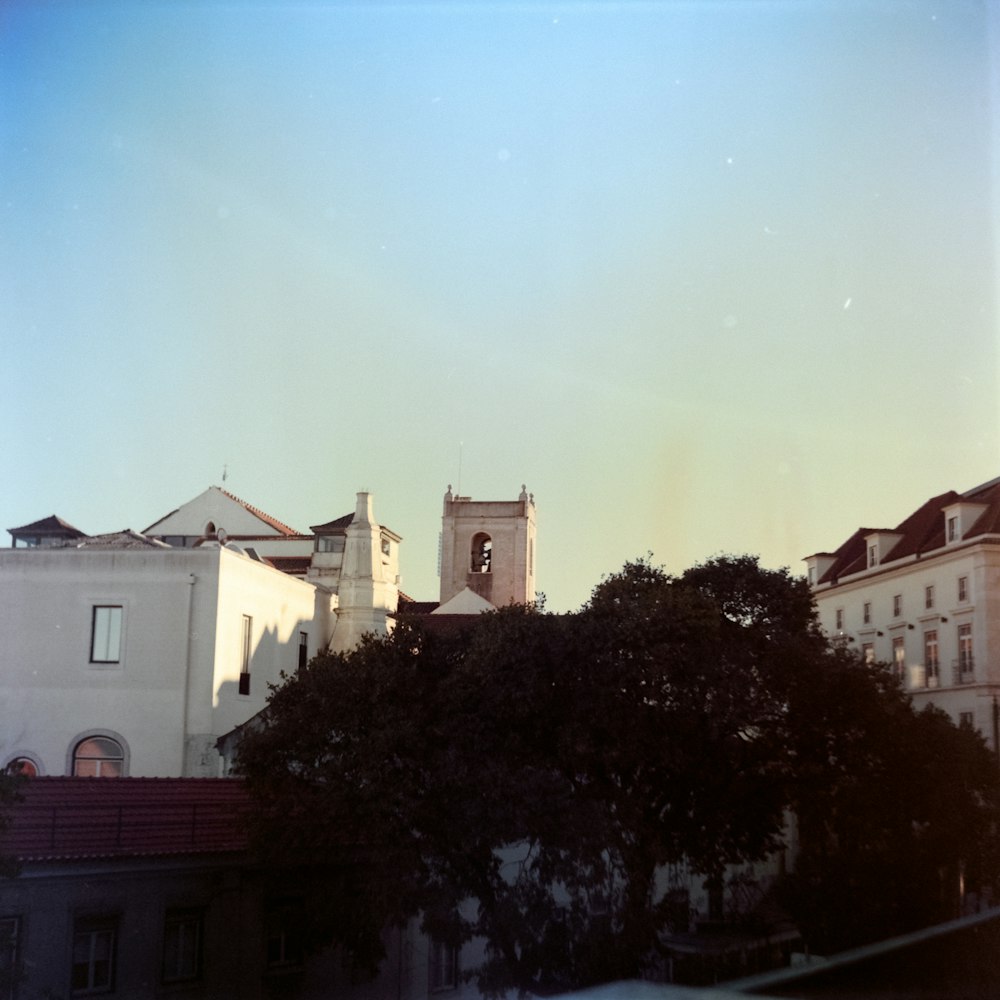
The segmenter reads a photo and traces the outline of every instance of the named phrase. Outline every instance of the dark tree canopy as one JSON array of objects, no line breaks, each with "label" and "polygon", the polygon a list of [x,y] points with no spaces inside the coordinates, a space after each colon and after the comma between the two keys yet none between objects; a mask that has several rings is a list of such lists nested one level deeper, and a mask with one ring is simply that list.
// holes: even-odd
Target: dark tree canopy
[{"label": "dark tree canopy", "polygon": [[915,714],[889,674],[825,643],[806,584],[783,571],[764,570],[752,557],[721,557],[674,578],[641,559],[602,581],[579,613],[555,616],[535,607],[511,607],[479,617],[467,630],[440,636],[405,618],[387,639],[368,639],[351,655],[321,655],[274,692],[260,726],[240,746],[240,768],[260,804],[257,839],[271,870],[286,880],[298,871],[315,891],[311,913],[316,945],[338,942],[360,970],[374,971],[381,956],[380,930],[420,912],[429,931],[453,942],[485,938],[488,958],[477,977],[485,991],[561,989],[643,974],[670,922],[670,909],[654,888],[656,871],[677,862],[710,879],[721,880],[726,866],[761,860],[783,843],[789,809],[798,814],[803,843],[801,874],[789,885],[788,902],[820,943],[830,940],[821,894],[847,892],[903,844],[907,847],[880,886],[895,896],[871,922],[878,931],[903,929],[907,914],[950,916],[940,887],[905,881],[920,866],[990,868],[983,845],[996,812],[996,768],[976,734],[957,731],[941,713]]},{"label": "dark tree canopy", "polygon": [[0,770],[0,877],[13,877],[19,873],[20,867],[17,859],[2,852],[3,835],[10,823],[12,811],[22,799],[21,790],[27,778],[21,771],[20,764],[15,762]]}]

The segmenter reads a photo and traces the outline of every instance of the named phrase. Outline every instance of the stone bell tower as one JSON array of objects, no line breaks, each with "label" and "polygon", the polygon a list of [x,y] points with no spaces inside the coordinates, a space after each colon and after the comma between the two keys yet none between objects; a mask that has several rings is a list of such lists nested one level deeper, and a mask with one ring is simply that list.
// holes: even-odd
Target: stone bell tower
[{"label": "stone bell tower", "polygon": [[532,603],[535,599],[535,546],[536,526],[534,497],[526,492],[524,485],[517,501],[473,501],[470,497],[454,496],[450,484],[443,503],[440,600],[443,604],[467,588],[497,607],[513,603]]}]

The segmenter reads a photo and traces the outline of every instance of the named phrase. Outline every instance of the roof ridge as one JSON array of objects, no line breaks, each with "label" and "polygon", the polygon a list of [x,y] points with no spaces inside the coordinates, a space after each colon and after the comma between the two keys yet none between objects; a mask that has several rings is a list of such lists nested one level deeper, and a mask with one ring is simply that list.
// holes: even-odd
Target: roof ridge
[{"label": "roof ridge", "polygon": [[235,502],[239,504],[252,514],[284,534],[289,535],[300,535],[300,532],[274,517],[266,513],[225,489],[220,487],[215,487],[224,495]]}]

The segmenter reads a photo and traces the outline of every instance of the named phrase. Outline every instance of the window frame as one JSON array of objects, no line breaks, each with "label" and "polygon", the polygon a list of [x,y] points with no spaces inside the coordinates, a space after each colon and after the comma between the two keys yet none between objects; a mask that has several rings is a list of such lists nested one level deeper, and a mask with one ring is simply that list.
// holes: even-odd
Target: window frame
[{"label": "window frame", "polygon": [[895,636],[892,640],[892,661],[895,674],[900,680],[905,680],[906,666],[906,645],[904,636]]},{"label": "window frame", "polygon": [[242,614],[240,630],[240,671],[238,685],[239,695],[249,695],[251,691],[251,674],[253,630],[253,615]]},{"label": "window frame", "polygon": [[957,625],[958,655],[957,665],[959,683],[965,683],[967,678],[971,678],[974,674],[974,654],[972,624],[968,622],[964,622]]},{"label": "window frame", "polygon": [[897,618],[902,617],[903,609],[903,599],[902,594],[894,594],[892,600],[892,613],[893,618]]},{"label": "window frame", "polygon": [[[86,732],[78,735],[71,743],[69,748],[67,774],[73,777],[93,777],[102,778],[125,777],[129,774],[129,761],[130,755],[127,743],[119,734],[103,730]],[[81,757],[79,751],[84,744],[94,740],[106,740],[116,745],[120,752],[121,756],[103,757],[89,756]],[[79,774],[77,765],[79,761],[98,761],[95,774]],[[118,774],[101,774],[100,761],[118,762],[120,765]]]},{"label": "window frame", "polygon": [[437,938],[432,937],[429,942],[428,955],[428,989],[431,994],[437,994],[454,991],[458,989],[460,981],[459,971],[460,947]]},{"label": "window frame", "polygon": [[[117,950],[120,920],[116,915],[78,917],[74,919],[70,968],[70,997],[108,994],[114,992],[117,970]],[[108,968],[99,976],[95,975],[95,964],[101,960],[94,954],[100,937],[106,935],[108,941],[106,962]],[[77,960],[78,946],[86,940],[87,959],[83,961]],[[86,985],[78,986],[77,972],[80,967],[86,967]]]},{"label": "window frame", "polygon": [[937,628],[925,630],[923,637],[924,645],[925,685],[929,688],[935,688],[939,686],[940,680],[940,646]]},{"label": "window frame", "polygon": [[969,599],[968,575],[964,575],[957,578],[957,600],[961,603],[966,603]]},{"label": "window frame", "polygon": [[[124,634],[124,607],[122,603],[112,604],[92,604],[89,663],[96,665],[119,665],[122,661],[122,650]],[[100,612],[109,612],[107,624],[99,630],[99,619],[104,617]],[[112,635],[114,635],[114,649],[112,650]],[[102,648],[98,648],[100,640]],[[112,621],[116,627],[112,628]]]},{"label": "window frame", "polygon": [[[204,967],[204,946],[205,910],[199,907],[179,907],[169,909],[164,913],[160,978],[161,984],[170,985],[193,983],[202,980]],[[171,948],[171,931],[177,931],[182,939]],[[183,939],[193,929],[193,947]]]}]

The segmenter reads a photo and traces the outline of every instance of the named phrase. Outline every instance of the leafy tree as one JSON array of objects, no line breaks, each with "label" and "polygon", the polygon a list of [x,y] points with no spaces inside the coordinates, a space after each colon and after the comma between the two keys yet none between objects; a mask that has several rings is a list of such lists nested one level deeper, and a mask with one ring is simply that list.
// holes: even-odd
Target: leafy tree
[{"label": "leafy tree", "polygon": [[[819,941],[827,931],[816,895],[855,886],[891,854],[906,831],[912,848],[880,883],[899,910],[940,894],[939,887],[905,882],[907,874],[936,854],[936,867],[974,863],[969,849],[958,857],[948,839],[954,832],[982,844],[993,813],[979,746],[937,714],[915,715],[887,671],[871,669],[823,639],[807,585],[784,571],[765,570],[751,557],[720,557],[673,578],[643,559],[602,580],[579,613],[557,617],[538,607],[512,607],[476,618],[473,627],[448,635],[426,633],[417,620],[402,621],[390,637],[366,639],[352,654],[322,654],[273,693],[261,724],[240,746],[240,767],[260,805],[256,839],[271,869],[284,883],[298,874],[309,898],[315,944],[338,942],[361,974],[378,967],[383,928],[422,912],[426,930],[456,944],[475,936],[486,940],[487,960],[477,973],[480,989],[546,992],[643,974],[671,920],[671,906],[656,890],[657,869],[680,861],[718,884],[727,865],[758,861],[782,844],[789,808],[800,816],[803,868],[788,897]],[[929,796],[928,781],[950,786]],[[967,779],[954,780],[959,759]]]},{"label": "leafy tree", "polygon": [[980,735],[968,727],[956,727],[944,713],[931,705],[916,713],[885,665],[875,668],[845,654],[836,690],[821,682],[811,699],[818,724],[809,747],[803,738],[795,804],[802,844],[796,870],[786,886],[786,898],[813,950],[829,953],[914,930],[959,915],[963,887],[996,887],[1000,864],[996,834],[1000,808],[997,762]]},{"label": "leafy tree", "polygon": [[[18,802],[22,800],[21,790],[27,778],[21,773],[20,765],[15,763],[0,771],[0,845],[2,845],[4,831],[9,827],[11,819],[11,812]],[[0,853],[0,877],[12,877],[18,874],[20,867],[16,858]]]}]

